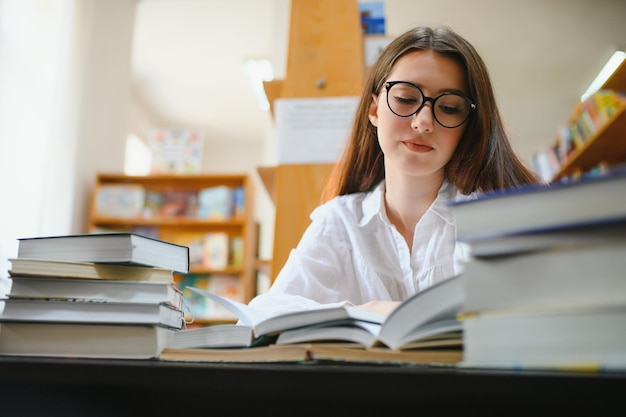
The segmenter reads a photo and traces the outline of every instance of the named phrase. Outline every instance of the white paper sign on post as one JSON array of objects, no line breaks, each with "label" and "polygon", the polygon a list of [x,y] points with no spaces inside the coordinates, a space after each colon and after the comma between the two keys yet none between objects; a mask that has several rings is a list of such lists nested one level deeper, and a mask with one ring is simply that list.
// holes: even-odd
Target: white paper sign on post
[{"label": "white paper sign on post", "polygon": [[299,98],[279,99],[275,100],[275,116],[277,132],[278,154],[278,164],[334,163],[337,159],[349,134],[358,102],[358,97],[347,96],[345,97],[315,98]]}]

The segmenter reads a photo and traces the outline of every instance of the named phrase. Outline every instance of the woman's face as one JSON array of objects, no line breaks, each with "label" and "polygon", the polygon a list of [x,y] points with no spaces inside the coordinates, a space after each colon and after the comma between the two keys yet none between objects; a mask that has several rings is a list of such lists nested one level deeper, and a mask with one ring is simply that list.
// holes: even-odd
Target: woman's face
[{"label": "woman's face", "polygon": [[[428,102],[414,115],[407,117],[401,117],[393,113],[387,103],[388,88],[384,87],[378,96],[374,96],[369,113],[370,122],[377,127],[378,140],[384,155],[386,172],[395,171],[412,176],[443,175],[443,169],[452,156],[465,128],[466,123],[454,128],[447,128],[438,123],[433,116],[432,102]],[[468,95],[466,78],[462,67],[454,60],[429,50],[412,51],[400,58],[395,64],[389,76],[385,81],[407,81],[419,87],[426,97],[436,98],[446,92],[453,92],[464,96]],[[400,85],[391,87],[390,103],[392,101]]]}]

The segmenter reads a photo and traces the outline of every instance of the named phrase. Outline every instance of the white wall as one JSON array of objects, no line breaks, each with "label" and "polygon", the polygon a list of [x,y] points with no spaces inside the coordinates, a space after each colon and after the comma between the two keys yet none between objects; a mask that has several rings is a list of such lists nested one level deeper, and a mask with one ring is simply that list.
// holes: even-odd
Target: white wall
[{"label": "white wall", "polygon": [[76,194],[72,230],[76,232],[83,232],[87,223],[88,203],[97,172],[122,172],[124,167],[124,155],[128,126],[130,95],[130,64],[136,0],[90,0],[92,7],[89,22],[84,34],[88,40],[85,51],[84,93],[79,111],[80,121],[78,127],[78,146],[75,164],[76,170],[74,187]]},{"label": "white wall", "polygon": [[128,123],[128,97],[130,73],[130,54],[136,0],[59,0],[52,2],[41,0],[0,0],[0,14],[3,23],[0,34],[2,70],[0,84],[11,87],[3,90],[0,122],[1,172],[3,207],[0,212],[0,294],[6,286],[8,259],[17,255],[17,238],[82,232],[85,228],[89,196],[97,171],[122,171],[125,140]]}]

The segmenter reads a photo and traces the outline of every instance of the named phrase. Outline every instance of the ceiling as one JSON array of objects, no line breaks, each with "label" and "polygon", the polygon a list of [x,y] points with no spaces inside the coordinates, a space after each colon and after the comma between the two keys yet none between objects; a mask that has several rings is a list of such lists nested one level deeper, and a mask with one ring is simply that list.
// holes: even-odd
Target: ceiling
[{"label": "ceiling", "polygon": [[213,0],[139,0],[137,4],[132,57],[132,97],[157,127],[191,127],[205,130],[207,140],[225,138],[235,141],[257,141],[263,139],[265,133],[259,130],[271,125],[270,113],[260,108],[244,68],[244,61],[251,59],[269,59],[275,61],[276,39],[286,39],[284,32],[288,30],[288,3],[273,0],[235,1]]}]

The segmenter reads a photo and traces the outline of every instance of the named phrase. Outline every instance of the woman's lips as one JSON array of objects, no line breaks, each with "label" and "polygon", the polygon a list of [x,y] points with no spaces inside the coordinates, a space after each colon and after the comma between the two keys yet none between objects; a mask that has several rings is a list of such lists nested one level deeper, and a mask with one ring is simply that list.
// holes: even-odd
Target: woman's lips
[{"label": "woman's lips", "polygon": [[417,143],[411,142],[403,142],[408,149],[415,152],[424,153],[431,151],[433,148],[424,144]]}]

